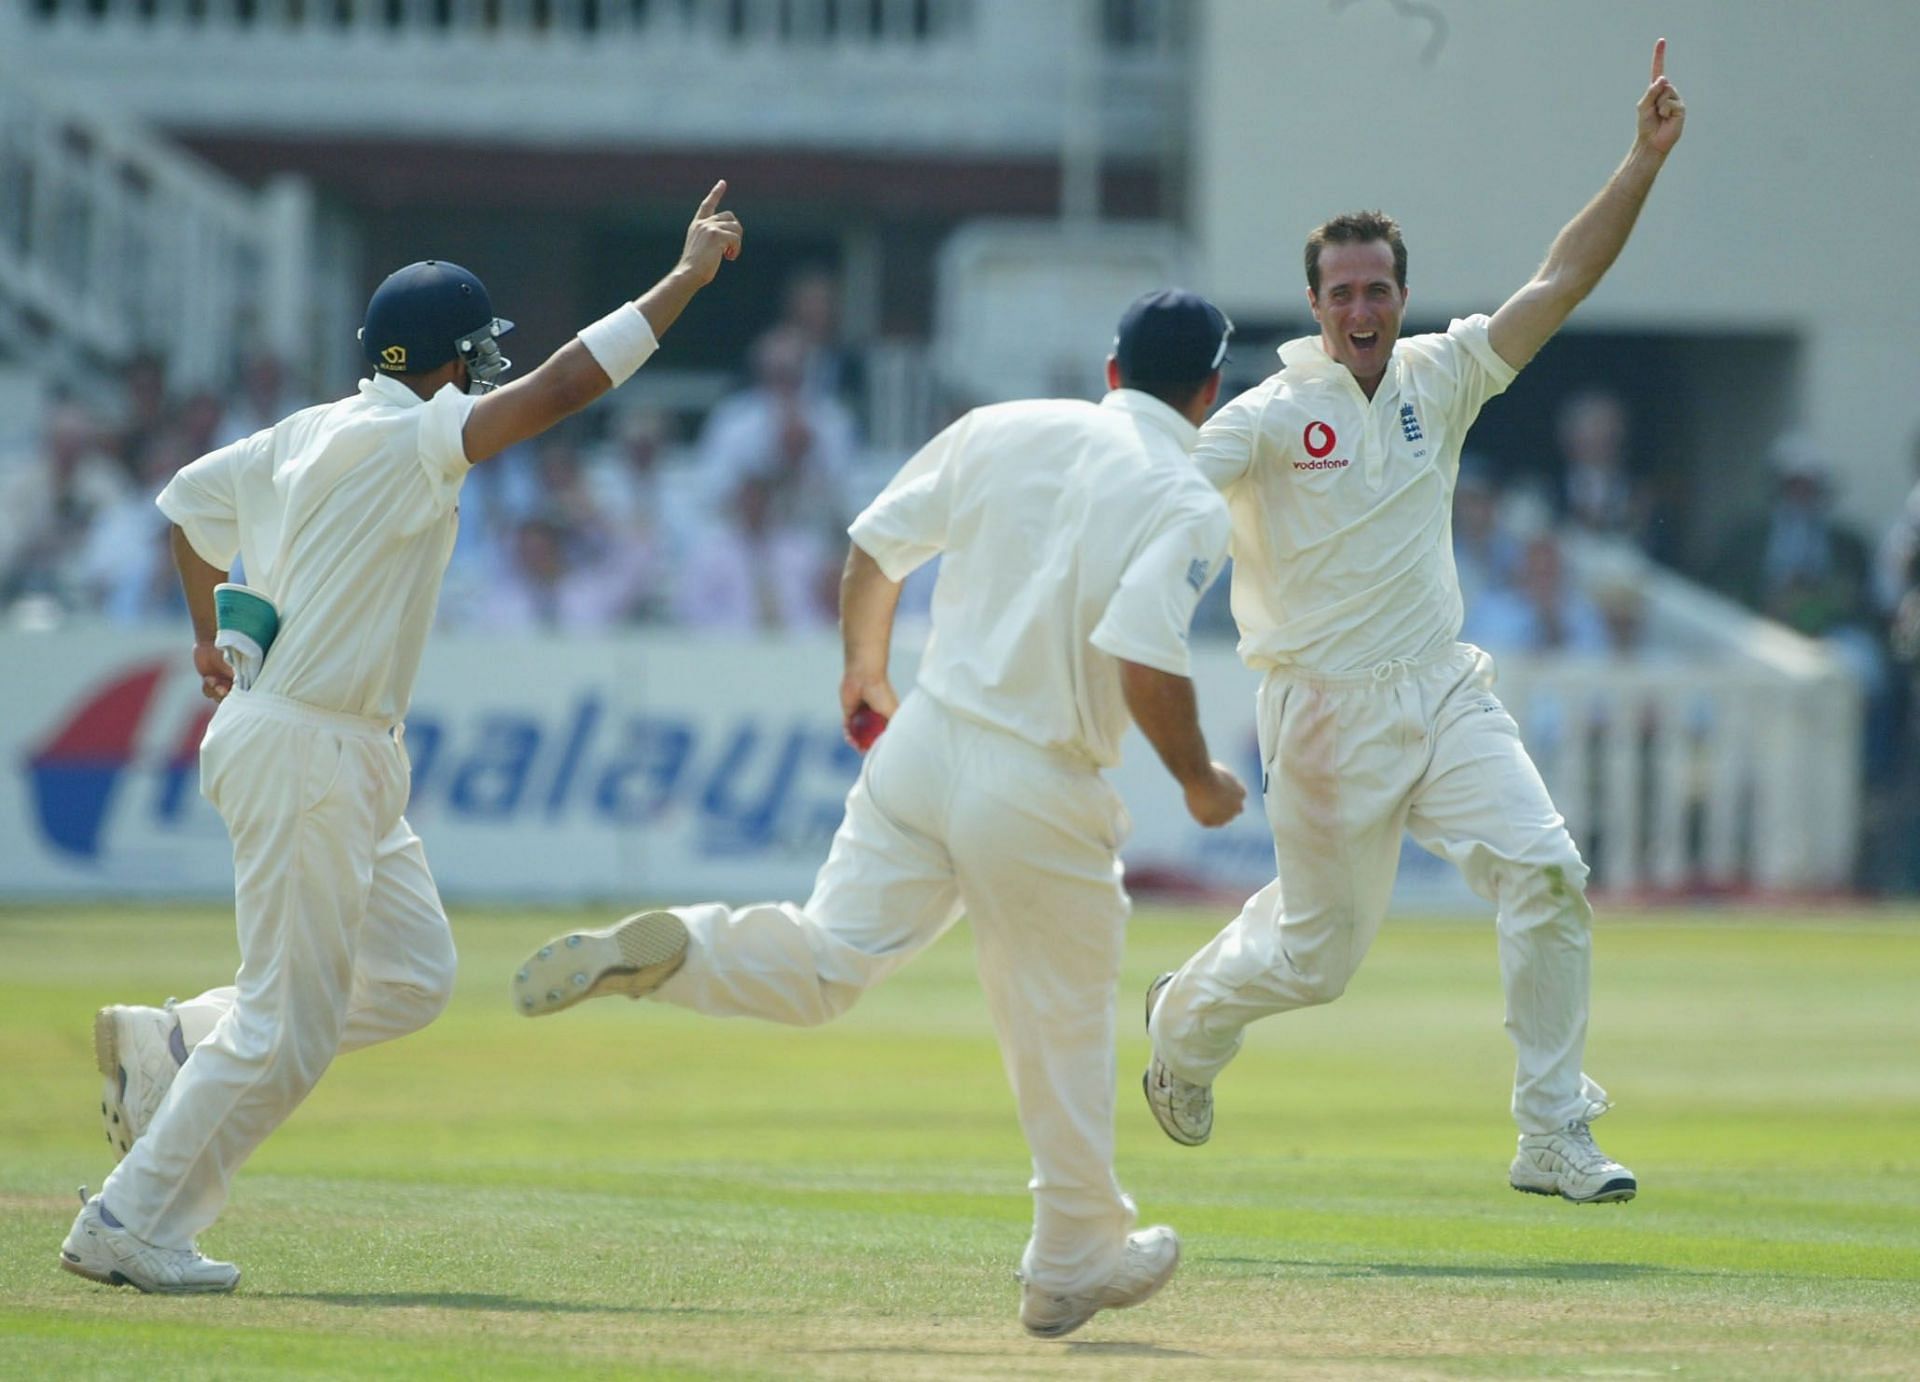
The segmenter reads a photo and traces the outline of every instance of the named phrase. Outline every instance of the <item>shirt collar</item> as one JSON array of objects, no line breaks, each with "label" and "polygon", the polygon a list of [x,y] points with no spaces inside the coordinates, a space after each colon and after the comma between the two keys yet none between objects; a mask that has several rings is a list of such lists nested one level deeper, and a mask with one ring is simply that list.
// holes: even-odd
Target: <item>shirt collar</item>
[{"label": "shirt collar", "polygon": [[376,374],[358,381],[358,392],[367,398],[384,403],[401,406],[415,406],[425,401],[409,387],[390,377]]},{"label": "shirt collar", "polygon": [[1151,423],[1169,435],[1185,451],[1190,453],[1197,444],[1200,430],[1168,404],[1152,395],[1136,389],[1120,388],[1107,393],[1099,405],[1127,413]]},{"label": "shirt collar", "polygon": [[[1295,338],[1282,344],[1277,351],[1282,367],[1311,377],[1348,379],[1358,389],[1358,384],[1347,367],[1332,358],[1326,351],[1321,336]],[[1397,382],[1400,364],[1400,342],[1396,340],[1387,369],[1388,379]]]},{"label": "shirt collar", "polygon": [[1311,373],[1324,373],[1339,366],[1326,353],[1319,335],[1292,339],[1280,345],[1276,352],[1283,368],[1296,369]]}]

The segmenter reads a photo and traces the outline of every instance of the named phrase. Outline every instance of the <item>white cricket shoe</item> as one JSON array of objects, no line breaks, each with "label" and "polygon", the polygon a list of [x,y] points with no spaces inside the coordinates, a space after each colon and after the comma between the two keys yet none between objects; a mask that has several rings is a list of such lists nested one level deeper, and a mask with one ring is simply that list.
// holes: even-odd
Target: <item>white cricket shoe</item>
[{"label": "white cricket shoe", "polygon": [[209,1259],[194,1248],[166,1248],[150,1245],[107,1219],[101,1197],[84,1198],[83,1206],[61,1248],[60,1266],[69,1272],[106,1285],[130,1285],[145,1293],[168,1294],[224,1293],[234,1290],[241,1272],[232,1264]]},{"label": "white cricket shoe", "polygon": [[[1143,1076],[1143,1088],[1151,1112],[1166,1134],[1180,1145],[1195,1146],[1205,1143],[1211,1135],[1213,1118],[1212,1086],[1188,1081],[1176,1075],[1155,1056]],[[1161,993],[1174,977],[1171,972],[1160,975],[1149,985],[1145,1000],[1146,1019],[1149,1030],[1153,1013]]]},{"label": "white cricket shoe", "polygon": [[1160,1290],[1174,1274],[1180,1258],[1180,1240],[1172,1228],[1157,1226],[1129,1234],[1121,1262],[1105,1283],[1089,1291],[1067,1295],[1051,1293],[1030,1284],[1024,1285],[1020,1316],[1023,1327],[1035,1337],[1060,1338],[1076,1330],[1100,1310],[1126,1308],[1141,1304]]},{"label": "white cricket shoe", "polygon": [[177,1016],[168,1008],[114,1005],[98,1010],[93,1024],[97,1068],[104,1079],[101,1109],[105,1131],[117,1161],[125,1157],[136,1139],[143,1135],[188,1055]]},{"label": "white cricket shoe", "polygon": [[611,927],[558,936],[531,955],[516,973],[510,988],[513,1006],[526,1017],[556,1012],[589,998],[617,994],[639,999],[655,990],[678,970],[685,958],[689,940],[684,922],[668,911],[634,913]]},{"label": "white cricket shoe", "polygon": [[1514,1189],[1528,1193],[1559,1196],[1576,1203],[1606,1203],[1630,1201],[1637,1192],[1637,1179],[1628,1168],[1606,1156],[1595,1144],[1588,1122],[1577,1120],[1552,1133],[1519,1135],[1517,1153],[1510,1167],[1510,1183]]}]

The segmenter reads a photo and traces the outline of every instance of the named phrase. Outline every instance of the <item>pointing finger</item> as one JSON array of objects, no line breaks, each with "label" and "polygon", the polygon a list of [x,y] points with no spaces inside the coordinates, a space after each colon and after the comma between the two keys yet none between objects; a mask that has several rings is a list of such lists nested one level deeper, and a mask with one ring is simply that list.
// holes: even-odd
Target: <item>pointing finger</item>
[{"label": "pointing finger", "polygon": [[1650,80],[1657,82],[1664,74],[1665,55],[1667,40],[1663,36],[1657,40],[1653,51],[1651,76]]},{"label": "pointing finger", "polygon": [[695,214],[696,219],[703,218],[712,214],[718,206],[727,189],[727,182],[722,178],[714,186],[700,205]]}]

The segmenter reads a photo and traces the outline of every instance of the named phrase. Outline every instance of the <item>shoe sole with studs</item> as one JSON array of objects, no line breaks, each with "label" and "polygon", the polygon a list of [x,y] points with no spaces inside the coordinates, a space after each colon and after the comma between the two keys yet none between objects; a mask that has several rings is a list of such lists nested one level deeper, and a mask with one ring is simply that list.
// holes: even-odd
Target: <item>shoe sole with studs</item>
[{"label": "shoe sole with studs", "polygon": [[1603,1185],[1600,1190],[1589,1196],[1577,1197],[1551,1187],[1538,1187],[1510,1181],[1511,1188],[1522,1193],[1561,1198],[1576,1204],[1597,1204],[1624,1203],[1633,1199],[1637,1193],[1637,1181],[1616,1179]]},{"label": "shoe sole with studs", "polygon": [[125,1103],[126,1074],[119,1055],[118,1031],[113,1007],[104,1007],[97,1011],[94,1021],[93,1035],[97,1069],[104,1080],[100,1108],[107,1140],[113,1149],[116,1162],[125,1158],[140,1130],[133,1129]]},{"label": "shoe sole with studs", "polygon": [[638,912],[609,927],[565,934],[540,947],[517,971],[509,988],[514,1008],[528,1017],[548,1015],[594,997],[620,995],[636,999],[654,991],[677,971],[687,955],[688,935],[684,922],[668,911]]}]

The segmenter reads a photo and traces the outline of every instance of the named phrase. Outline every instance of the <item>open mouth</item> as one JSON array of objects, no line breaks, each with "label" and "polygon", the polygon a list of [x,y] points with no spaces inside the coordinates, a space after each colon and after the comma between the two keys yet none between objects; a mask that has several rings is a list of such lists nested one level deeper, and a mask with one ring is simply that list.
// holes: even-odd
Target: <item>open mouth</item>
[{"label": "open mouth", "polygon": [[1379,344],[1379,335],[1377,331],[1349,333],[1349,342],[1357,352],[1369,352]]}]

